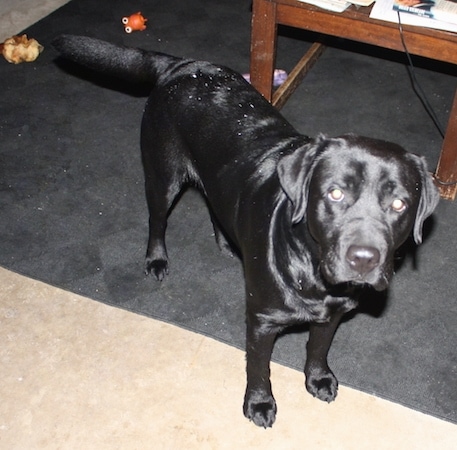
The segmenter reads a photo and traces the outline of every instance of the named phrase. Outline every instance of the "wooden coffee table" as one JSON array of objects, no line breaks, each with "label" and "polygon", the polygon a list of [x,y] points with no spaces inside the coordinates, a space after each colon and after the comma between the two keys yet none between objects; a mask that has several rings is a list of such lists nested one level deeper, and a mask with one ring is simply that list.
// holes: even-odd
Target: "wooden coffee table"
[{"label": "wooden coffee table", "polygon": [[[273,93],[273,74],[276,56],[277,31],[280,24],[328,35],[339,37],[394,50],[404,51],[397,24],[369,18],[371,7],[351,7],[343,13],[335,13],[295,0],[253,0],[250,71],[252,84],[270,101],[278,108],[282,107],[325,48],[323,44],[317,42],[312,45],[309,50],[290,73],[286,82]],[[431,59],[457,64],[457,33],[403,25],[403,35],[410,53]],[[452,106],[437,168],[434,176],[442,198],[454,200],[457,193],[457,89]]]}]

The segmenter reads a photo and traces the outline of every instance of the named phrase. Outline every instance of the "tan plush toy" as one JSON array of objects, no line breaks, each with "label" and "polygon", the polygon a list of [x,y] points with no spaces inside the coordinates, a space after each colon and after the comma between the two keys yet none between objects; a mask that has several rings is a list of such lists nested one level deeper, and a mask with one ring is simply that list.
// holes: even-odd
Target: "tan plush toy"
[{"label": "tan plush toy", "polygon": [[26,34],[19,36],[14,36],[5,40],[3,44],[0,44],[0,50],[7,61],[16,64],[23,62],[30,62],[35,60],[43,50],[45,48],[34,39],[28,39]]}]

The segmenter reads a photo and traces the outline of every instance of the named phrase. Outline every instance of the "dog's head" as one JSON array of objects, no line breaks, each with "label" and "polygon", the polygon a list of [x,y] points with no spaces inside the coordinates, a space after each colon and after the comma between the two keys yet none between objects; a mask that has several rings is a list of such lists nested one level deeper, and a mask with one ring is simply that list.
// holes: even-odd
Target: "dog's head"
[{"label": "dog's head", "polygon": [[395,250],[404,242],[412,231],[416,243],[421,243],[423,221],[434,211],[439,199],[438,192],[427,169],[424,159],[408,152],[396,144],[353,135],[347,135],[331,139],[320,137],[313,142],[282,158],[278,164],[278,173],[281,185],[291,203],[292,209],[291,222],[298,227],[305,223],[320,249],[320,266],[325,279],[332,284],[345,283],[367,283],[379,290],[385,289],[393,273],[393,259]]}]

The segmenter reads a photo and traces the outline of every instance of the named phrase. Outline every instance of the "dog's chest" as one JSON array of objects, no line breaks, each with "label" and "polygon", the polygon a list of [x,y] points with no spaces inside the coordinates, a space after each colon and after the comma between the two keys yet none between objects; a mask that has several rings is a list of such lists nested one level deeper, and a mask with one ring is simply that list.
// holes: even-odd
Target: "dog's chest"
[{"label": "dog's chest", "polygon": [[290,295],[285,298],[285,304],[287,308],[285,312],[284,316],[278,317],[286,326],[295,323],[302,323],[306,322],[323,323],[328,322],[336,312],[341,312],[346,313],[357,307],[358,302],[355,296],[340,296],[336,297],[322,292],[309,292],[305,295],[300,291],[296,291],[295,295]]}]

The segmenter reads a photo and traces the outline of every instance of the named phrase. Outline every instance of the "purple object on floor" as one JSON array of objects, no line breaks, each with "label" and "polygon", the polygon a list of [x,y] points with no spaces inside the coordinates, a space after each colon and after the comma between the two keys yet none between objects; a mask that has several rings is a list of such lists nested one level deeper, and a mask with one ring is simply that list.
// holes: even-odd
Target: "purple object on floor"
[{"label": "purple object on floor", "polygon": [[[277,88],[278,87],[286,81],[288,75],[286,71],[281,69],[276,69],[274,70],[273,79],[273,87]],[[243,74],[243,76],[249,83],[250,81],[250,74]]]}]

